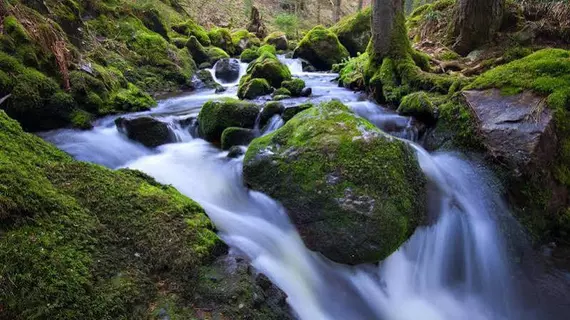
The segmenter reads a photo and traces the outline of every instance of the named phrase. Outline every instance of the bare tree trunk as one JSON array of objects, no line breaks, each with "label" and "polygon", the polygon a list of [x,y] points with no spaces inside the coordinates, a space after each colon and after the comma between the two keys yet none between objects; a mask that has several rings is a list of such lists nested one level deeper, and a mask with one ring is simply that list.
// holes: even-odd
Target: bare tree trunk
[{"label": "bare tree trunk", "polygon": [[478,46],[489,42],[500,27],[504,8],[504,0],[459,0],[455,11],[454,22],[451,31],[451,36],[454,41],[453,48],[458,53],[463,55],[467,54]]},{"label": "bare tree trunk", "polygon": [[363,4],[364,0],[359,0],[358,5],[358,11],[361,11],[363,8]]},{"label": "bare tree trunk", "polygon": [[410,51],[410,46],[405,24],[405,18],[403,10],[403,0],[374,0],[373,4],[372,23],[372,54],[375,61],[380,61],[386,57],[399,58],[404,58]]},{"label": "bare tree trunk", "polygon": [[335,23],[339,21],[341,14],[341,7],[342,1],[340,0],[335,0],[335,5],[333,17],[333,20]]}]

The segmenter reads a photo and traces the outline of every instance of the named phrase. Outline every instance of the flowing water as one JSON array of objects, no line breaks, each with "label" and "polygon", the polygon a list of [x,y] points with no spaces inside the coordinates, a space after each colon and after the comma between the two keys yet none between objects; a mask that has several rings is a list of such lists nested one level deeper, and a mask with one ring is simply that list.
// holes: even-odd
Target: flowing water
[{"label": "flowing water", "polygon": [[[220,231],[220,236],[235,250],[248,257],[255,268],[266,275],[288,295],[288,303],[297,317],[306,320],[333,319],[345,320],[376,319],[416,320],[421,319],[564,319],[564,311],[543,317],[539,303],[521,293],[521,274],[511,265],[506,243],[503,238],[503,222],[511,220],[507,208],[495,190],[492,176],[481,166],[453,153],[430,154],[413,142],[418,136],[411,119],[399,116],[365,99],[362,95],[339,87],[332,81],[337,75],[324,73],[304,73],[299,61],[281,57],[295,76],[302,78],[313,91],[313,97],[284,100],[285,105],[290,106],[307,101],[318,102],[336,98],[350,106],[355,112],[391,134],[407,140],[415,150],[422,169],[429,181],[429,215],[434,222],[431,226],[418,228],[410,240],[380,264],[351,267],[336,264],[306,249],[282,205],[263,194],[246,189],[242,180],[242,159],[229,159],[226,154],[203,140],[191,136],[193,121],[181,121],[196,116],[204,101],[236,95],[236,84],[227,84],[227,91],[217,95],[210,90],[197,91],[185,96],[164,100],[153,111],[134,115],[151,115],[169,123],[179,142],[151,150],[129,140],[118,132],[111,118],[101,119],[91,131],[62,130],[46,133],[42,136],[78,159],[101,164],[112,168],[127,167],[144,171],[163,183],[174,185],[179,191],[200,203]],[[283,125],[283,120],[275,115],[264,128],[258,128],[260,134],[268,134]]]}]

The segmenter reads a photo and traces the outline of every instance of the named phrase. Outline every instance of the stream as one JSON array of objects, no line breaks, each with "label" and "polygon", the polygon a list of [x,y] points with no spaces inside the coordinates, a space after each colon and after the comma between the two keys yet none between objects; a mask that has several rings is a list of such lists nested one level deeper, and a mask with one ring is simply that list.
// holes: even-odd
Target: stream
[{"label": "stream", "polygon": [[[168,123],[178,141],[152,150],[130,140],[118,132],[113,117],[98,120],[91,131],[59,130],[45,133],[41,136],[78,159],[114,168],[126,167],[141,170],[163,183],[172,185],[202,206],[234,253],[247,256],[256,270],[263,273],[288,295],[287,300],[296,317],[305,320],[335,319],[344,320],[375,319],[413,320],[498,319],[570,319],[568,299],[570,277],[566,273],[546,268],[540,257],[514,263],[515,252],[532,251],[502,198],[496,179],[481,163],[458,153],[448,152],[428,153],[417,142],[417,133],[410,124],[412,119],[402,117],[368,100],[360,93],[341,88],[334,81],[336,74],[303,72],[300,61],[280,57],[296,77],[303,79],[314,92],[310,98],[293,98],[282,101],[286,107],[309,101],[314,103],[338,99],[385,131],[407,141],[416,151],[421,168],[429,180],[429,215],[434,222],[431,226],[418,228],[408,242],[384,261],[376,265],[346,266],[333,263],[306,248],[282,206],[264,194],[246,189],[242,180],[242,158],[230,159],[225,152],[192,135],[192,129],[181,120],[196,116],[206,100],[237,96],[237,83],[223,84],[228,89],[219,95],[210,90],[198,90],[182,96],[162,100],[154,110],[130,116],[151,115]],[[269,133],[284,124],[277,115],[262,133]],[[527,264],[531,265],[532,272],[524,271]],[[246,65],[242,64],[242,76]]]}]

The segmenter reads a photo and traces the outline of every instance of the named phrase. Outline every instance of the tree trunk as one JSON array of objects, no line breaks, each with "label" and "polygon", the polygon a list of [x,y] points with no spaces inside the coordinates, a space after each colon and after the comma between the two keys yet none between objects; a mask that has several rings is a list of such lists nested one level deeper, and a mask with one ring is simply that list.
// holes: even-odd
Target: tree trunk
[{"label": "tree trunk", "polygon": [[335,23],[339,21],[341,13],[341,7],[342,1],[340,0],[335,0],[335,5],[333,17],[333,20]]},{"label": "tree trunk", "polygon": [[454,42],[452,48],[459,54],[465,55],[479,46],[491,41],[493,36],[500,28],[504,7],[504,0],[459,0],[454,14],[454,22],[451,31],[451,35]]},{"label": "tree trunk", "polygon": [[361,11],[363,8],[363,4],[364,0],[359,0],[358,5],[358,11]]},{"label": "tree trunk", "polygon": [[403,10],[403,0],[374,0],[373,4],[372,23],[372,53],[374,61],[381,62],[385,57],[398,58],[404,58],[410,51],[410,45],[405,24],[405,16]]}]

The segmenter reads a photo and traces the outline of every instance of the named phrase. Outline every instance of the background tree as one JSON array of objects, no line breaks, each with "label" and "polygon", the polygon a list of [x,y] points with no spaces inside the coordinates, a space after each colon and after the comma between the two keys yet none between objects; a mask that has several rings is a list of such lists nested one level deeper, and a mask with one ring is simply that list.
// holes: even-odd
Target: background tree
[{"label": "background tree", "polygon": [[504,8],[504,0],[458,0],[451,29],[451,37],[454,42],[452,46],[453,50],[460,54],[465,55],[482,44],[488,43],[496,32],[500,29]]},{"label": "background tree", "polygon": [[342,1],[340,0],[334,0],[334,9],[333,18],[333,22],[337,23],[340,19],[341,13],[341,9]]}]

